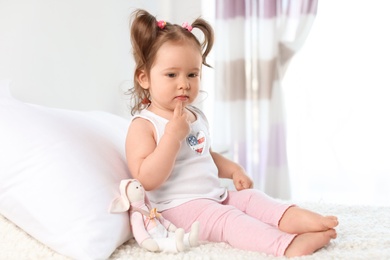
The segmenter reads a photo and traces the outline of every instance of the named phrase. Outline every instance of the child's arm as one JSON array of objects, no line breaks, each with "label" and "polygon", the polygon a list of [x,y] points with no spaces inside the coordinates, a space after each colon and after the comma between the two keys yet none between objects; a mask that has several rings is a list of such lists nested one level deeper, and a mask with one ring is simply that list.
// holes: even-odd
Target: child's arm
[{"label": "child's arm", "polygon": [[218,153],[214,152],[210,150],[211,155],[218,169],[218,176],[221,178],[225,178],[232,179],[236,189],[239,190],[251,188],[253,187],[253,182],[250,178],[246,173],[242,166],[232,161]]},{"label": "child's arm", "polygon": [[182,141],[189,132],[189,124],[187,121],[187,114],[183,110],[182,102],[179,102],[175,108],[172,119],[167,123],[164,133],[157,146],[154,134],[154,128],[150,122],[142,118],[136,119],[132,122],[127,135],[126,144],[126,155],[129,169],[132,176],[140,181],[146,190],[152,190],[158,187],[167,180],[173,168]]}]

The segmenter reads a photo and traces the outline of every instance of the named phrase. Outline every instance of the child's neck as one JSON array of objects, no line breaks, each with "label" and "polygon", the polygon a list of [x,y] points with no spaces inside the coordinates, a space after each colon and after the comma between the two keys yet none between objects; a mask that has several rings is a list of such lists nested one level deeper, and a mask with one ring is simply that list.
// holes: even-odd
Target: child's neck
[{"label": "child's neck", "polygon": [[167,120],[171,120],[173,116],[174,112],[175,111],[171,110],[161,109],[151,105],[146,109],[149,111]]}]

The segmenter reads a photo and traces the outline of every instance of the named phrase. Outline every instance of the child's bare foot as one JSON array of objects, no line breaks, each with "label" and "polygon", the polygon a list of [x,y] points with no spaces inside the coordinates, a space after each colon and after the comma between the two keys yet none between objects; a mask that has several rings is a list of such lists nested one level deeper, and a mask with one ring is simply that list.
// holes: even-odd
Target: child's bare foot
[{"label": "child's bare foot", "polygon": [[285,252],[285,256],[289,257],[302,256],[311,254],[323,247],[329,243],[331,239],[337,238],[337,232],[333,229],[327,229],[329,230],[318,232],[314,232],[304,233],[296,236],[288,247]]},{"label": "child's bare foot", "polygon": [[300,234],[310,232],[325,231],[334,228],[338,225],[338,221],[337,217],[333,216],[323,216],[317,213],[308,210],[293,206],[286,210],[279,223],[279,229],[285,232],[293,234]]}]

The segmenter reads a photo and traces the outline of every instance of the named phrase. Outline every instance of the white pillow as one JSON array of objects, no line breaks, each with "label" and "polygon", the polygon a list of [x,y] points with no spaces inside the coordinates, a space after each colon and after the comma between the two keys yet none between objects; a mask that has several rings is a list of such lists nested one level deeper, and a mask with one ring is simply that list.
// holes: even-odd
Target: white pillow
[{"label": "white pillow", "polygon": [[0,213],[35,238],[63,255],[76,259],[107,259],[116,248],[131,237],[128,214],[109,214],[108,208],[112,200],[119,196],[119,181],[130,177],[125,160],[124,147],[128,121],[118,116],[103,112],[82,112],[51,108],[24,103],[12,98],[9,92],[8,81],[0,81]]}]

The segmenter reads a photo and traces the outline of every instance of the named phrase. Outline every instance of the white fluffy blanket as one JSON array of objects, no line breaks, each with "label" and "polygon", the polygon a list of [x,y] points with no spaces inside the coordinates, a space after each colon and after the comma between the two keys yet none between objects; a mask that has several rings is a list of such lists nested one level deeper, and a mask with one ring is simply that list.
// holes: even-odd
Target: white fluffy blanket
[{"label": "white fluffy blanket", "polygon": [[[338,238],[334,240],[326,247],[309,256],[301,257],[294,259],[390,259],[390,207],[354,206],[325,204],[323,203],[299,203],[300,206],[307,208],[326,215],[333,214],[339,217],[340,224],[338,228]],[[223,259],[278,259],[278,258],[259,253],[234,249],[223,243],[204,243],[200,246],[184,253],[174,254],[153,253],[143,250],[136,244],[133,239],[118,248],[109,259]],[[3,217],[0,215],[0,259],[67,259],[65,257],[58,254],[28,235]]]}]

